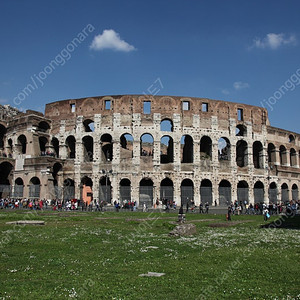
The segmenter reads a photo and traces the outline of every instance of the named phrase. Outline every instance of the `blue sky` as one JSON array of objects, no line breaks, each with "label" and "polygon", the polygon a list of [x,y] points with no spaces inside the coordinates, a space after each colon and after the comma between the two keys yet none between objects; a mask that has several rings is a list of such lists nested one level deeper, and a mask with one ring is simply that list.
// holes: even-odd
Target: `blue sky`
[{"label": "blue sky", "polygon": [[[113,94],[142,94],[151,91],[160,95],[192,96],[246,103],[268,108],[271,125],[300,133],[300,126],[298,121],[300,105],[300,32],[300,1],[112,1],[9,1],[1,0],[0,5],[0,32],[1,36],[0,59],[0,103],[15,106],[20,109],[30,108],[43,111],[46,103],[64,99]],[[75,47],[67,46],[89,25],[93,27]],[[24,90],[30,83],[33,88],[24,97]],[[49,63],[56,59],[56,66]],[[63,54],[66,62],[60,61]]]}]

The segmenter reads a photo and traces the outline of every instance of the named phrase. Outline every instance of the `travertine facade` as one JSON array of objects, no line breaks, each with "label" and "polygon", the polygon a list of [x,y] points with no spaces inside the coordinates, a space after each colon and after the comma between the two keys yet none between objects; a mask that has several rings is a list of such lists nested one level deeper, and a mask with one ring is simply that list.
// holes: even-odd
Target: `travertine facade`
[{"label": "travertine facade", "polygon": [[256,202],[275,202],[298,199],[298,189],[300,182],[299,156],[300,152],[300,135],[270,126],[266,109],[248,105],[207,99],[164,96],[123,95],[64,100],[46,104],[45,114],[29,111],[2,119],[0,127],[0,146],[2,150],[0,188],[1,196],[53,198],[93,200],[97,199],[109,201],[137,200],[141,206],[146,201],[149,207],[154,200],[163,198],[172,199],[178,204],[194,199],[195,203],[204,202],[216,202],[224,206],[233,200]]}]

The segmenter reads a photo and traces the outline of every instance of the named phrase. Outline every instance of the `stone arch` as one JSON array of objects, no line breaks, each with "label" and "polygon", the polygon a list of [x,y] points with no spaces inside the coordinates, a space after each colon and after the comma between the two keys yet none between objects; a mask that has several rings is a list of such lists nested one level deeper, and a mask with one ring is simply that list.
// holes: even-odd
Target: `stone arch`
[{"label": "stone arch", "polygon": [[37,177],[32,177],[29,183],[29,198],[38,199],[40,196],[40,190],[41,186],[40,179]]},{"label": "stone arch", "polygon": [[120,154],[120,159],[125,161],[133,158],[133,144],[134,140],[131,134],[125,133],[126,134],[122,134],[120,138],[120,147],[121,145]]},{"label": "stone arch", "polygon": [[37,131],[44,132],[44,133],[48,133],[50,128],[50,127],[49,123],[45,121],[40,121],[42,122],[39,122],[37,129]]},{"label": "stone arch", "polygon": [[200,159],[203,160],[211,160],[212,158],[212,141],[210,137],[208,136],[203,136],[200,141]]},{"label": "stone arch", "polygon": [[281,200],[284,204],[285,203],[288,201],[289,201],[289,192],[288,185],[285,183],[284,182],[281,186]]},{"label": "stone arch", "polygon": [[125,201],[131,201],[131,182],[128,178],[124,178],[120,180],[119,186],[119,190],[120,200],[122,204]]},{"label": "stone arch", "polygon": [[230,205],[232,201],[231,188],[231,183],[227,180],[222,180],[219,184],[219,205],[222,206],[226,206]]},{"label": "stone arch", "polygon": [[161,151],[160,158],[160,163],[162,164],[173,163],[174,159],[174,147],[173,138],[170,136],[166,135],[162,137],[160,141],[160,153]]},{"label": "stone arch", "polygon": [[15,179],[14,192],[14,197],[17,198],[23,198],[24,188],[24,182],[22,178],[19,177]]},{"label": "stone arch", "polygon": [[253,160],[254,168],[259,169],[263,169],[264,167],[264,162],[263,147],[262,143],[259,141],[255,141],[253,144]]},{"label": "stone arch", "polygon": [[240,204],[244,205],[246,203],[244,202],[249,203],[249,187],[248,183],[245,180],[239,181],[237,185],[237,199],[239,203]]},{"label": "stone arch", "polygon": [[280,157],[280,164],[283,165],[287,165],[287,154],[286,147],[282,145],[281,145],[279,149]]},{"label": "stone arch", "polygon": [[144,206],[144,203],[147,207],[151,207],[153,204],[153,191],[154,185],[152,179],[148,178],[142,178],[139,184],[139,206]]},{"label": "stone arch", "polygon": [[111,170],[107,172],[104,170],[102,170],[102,174],[105,174],[100,178],[99,185],[99,197],[100,201],[102,201],[106,203],[111,203],[112,197],[112,187],[110,177],[111,173],[112,175],[112,170]]},{"label": "stone arch", "polygon": [[294,201],[298,201],[299,199],[299,195],[298,186],[297,184],[293,184],[292,187],[292,200]]},{"label": "stone arch", "polygon": [[243,137],[247,136],[247,128],[246,126],[242,124],[238,124],[236,127],[236,136],[245,136]]},{"label": "stone arch", "polygon": [[19,136],[17,140],[17,148],[18,154],[26,154],[27,146],[27,140],[26,136],[22,134],[22,135]]},{"label": "stone arch", "polygon": [[4,198],[12,196],[11,195],[11,179],[13,172],[13,165],[9,162],[8,162],[5,161],[0,164],[0,198]]},{"label": "stone arch", "polygon": [[264,193],[265,195],[264,189],[264,185],[261,181],[257,181],[254,185],[254,203],[259,203],[264,202]]},{"label": "stone arch", "polygon": [[0,125],[0,149],[2,149],[3,151],[4,147],[4,138],[6,134],[7,130],[5,126],[1,124]]},{"label": "stone arch", "polygon": [[203,203],[203,204],[207,203],[210,205],[212,205],[213,201],[212,190],[212,182],[208,179],[203,179],[201,182],[200,189],[200,193],[201,203]]},{"label": "stone arch", "polygon": [[275,182],[271,182],[273,183],[270,183],[269,188],[269,192],[268,190],[269,196],[269,202],[272,203],[277,203],[278,199],[278,193],[277,184]]},{"label": "stone arch", "polygon": [[94,144],[93,137],[92,137],[88,135],[82,138],[83,148],[83,157],[85,162],[91,162],[93,161],[94,151]]},{"label": "stone arch", "polygon": [[39,139],[40,154],[41,156],[45,156],[46,154],[46,150],[48,143],[48,139],[46,137],[42,136],[40,136]]},{"label": "stone arch", "polygon": [[102,161],[106,161],[108,162],[112,161],[113,157],[113,147],[112,136],[109,134],[103,134],[101,137],[100,144],[101,142],[102,157]]},{"label": "stone arch", "polygon": [[146,157],[148,156],[153,157],[154,145],[154,140],[152,135],[148,133],[144,133],[146,134],[141,135],[140,142],[140,156]]},{"label": "stone arch", "polygon": [[174,198],[174,188],[173,181],[169,178],[165,178],[161,181],[160,186],[160,198],[164,205],[164,199],[170,202],[173,202]]},{"label": "stone arch", "polygon": [[268,146],[268,162],[271,163],[275,163],[276,161],[276,148],[274,144],[273,143],[269,143]]},{"label": "stone arch", "polygon": [[221,137],[218,141],[218,148],[219,154],[218,156],[219,160],[224,161],[230,161],[231,157],[231,145],[229,139],[225,137]]},{"label": "stone arch", "polygon": [[75,198],[75,183],[73,179],[69,178],[68,178],[64,180],[63,185],[63,197],[64,201],[69,201]]},{"label": "stone arch", "polygon": [[71,135],[67,137],[66,142],[67,150],[68,154],[68,158],[74,159],[76,156],[76,140],[74,136],[72,135]]},{"label": "stone arch", "polygon": [[236,145],[236,160],[237,166],[242,167],[244,167],[248,165],[248,146],[247,142],[243,140],[239,140]]},{"label": "stone arch", "polygon": [[181,139],[181,163],[193,163],[193,138],[189,135],[183,135]]},{"label": "stone arch", "polygon": [[53,153],[55,157],[59,158],[59,140],[55,137],[53,137],[51,141],[51,144],[54,150],[54,153]]},{"label": "stone arch", "polygon": [[297,166],[297,153],[295,149],[293,148],[291,148],[290,151],[290,165],[293,167]]},{"label": "stone arch", "polygon": [[86,119],[83,121],[84,131],[87,132],[94,132],[95,128],[95,125],[93,120],[91,119]]},{"label": "stone arch", "polygon": [[190,179],[184,179],[181,183],[181,205],[183,206],[188,204],[186,203],[189,203],[194,200],[194,184],[192,180]]},{"label": "stone arch", "polygon": [[160,130],[162,131],[173,132],[173,121],[171,119],[167,118],[166,118],[162,120],[161,121],[160,126]]}]

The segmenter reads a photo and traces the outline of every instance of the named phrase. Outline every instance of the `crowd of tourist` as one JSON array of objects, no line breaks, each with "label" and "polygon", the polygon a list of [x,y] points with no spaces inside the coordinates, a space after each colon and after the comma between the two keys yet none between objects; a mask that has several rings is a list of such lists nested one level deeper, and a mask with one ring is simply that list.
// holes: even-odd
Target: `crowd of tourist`
[{"label": "crowd of tourist", "polygon": [[[59,199],[48,200],[44,199],[26,199],[2,198],[0,201],[0,209],[21,209],[38,210],[49,209],[61,211],[70,211],[74,210],[91,211],[103,211],[108,204],[106,201],[93,200],[89,203],[75,199],[68,200],[64,201]],[[300,201],[288,201],[285,203],[271,203],[267,204],[262,202],[253,204],[246,201],[242,202],[235,201],[228,206],[228,215],[239,215],[243,214],[254,215],[263,215],[267,213],[270,215],[276,215],[287,212],[296,212],[300,207]],[[165,198],[155,200],[153,207],[154,209],[158,208],[162,208],[167,212],[171,210],[177,210],[176,201]],[[113,206],[117,212],[121,209],[132,211],[136,211],[138,208],[138,202],[130,200],[125,200],[121,203],[117,200],[113,201]],[[191,212],[197,212],[197,207],[193,200],[187,199],[184,208],[186,213]],[[199,208],[199,213],[208,213],[210,206],[208,202],[200,203]],[[142,208],[143,211],[148,211],[147,203],[143,203]]]}]

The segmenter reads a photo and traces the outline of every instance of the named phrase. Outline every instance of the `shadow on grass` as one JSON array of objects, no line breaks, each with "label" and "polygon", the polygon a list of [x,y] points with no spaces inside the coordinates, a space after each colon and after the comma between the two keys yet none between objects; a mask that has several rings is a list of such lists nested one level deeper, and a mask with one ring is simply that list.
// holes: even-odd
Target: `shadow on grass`
[{"label": "shadow on grass", "polygon": [[276,228],[291,229],[295,229],[300,230],[300,215],[290,214],[292,215],[283,215],[279,218],[274,221],[271,222],[260,226],[262,227],[260,228]]}]

